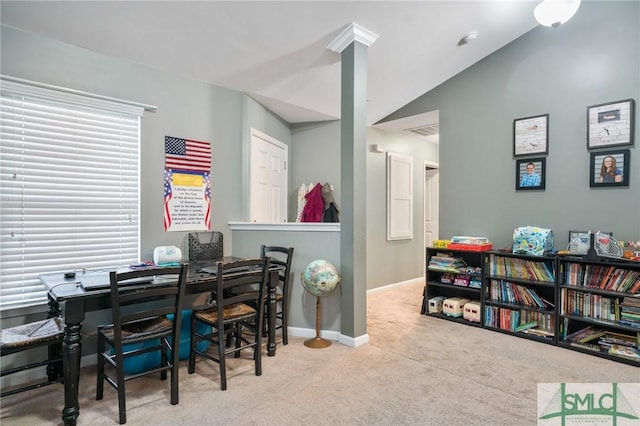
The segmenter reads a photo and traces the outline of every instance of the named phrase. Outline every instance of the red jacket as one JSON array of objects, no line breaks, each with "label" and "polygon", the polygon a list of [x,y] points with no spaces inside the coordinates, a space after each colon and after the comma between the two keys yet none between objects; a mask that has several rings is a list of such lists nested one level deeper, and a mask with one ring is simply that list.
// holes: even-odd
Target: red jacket
[{"label": "red jacket", "polygon": [[301,217],[301,222],[321,222],[323,217],[324,209],[324,201],[322,197],[322,184],[318,183],[305,196],[306,200]]}]

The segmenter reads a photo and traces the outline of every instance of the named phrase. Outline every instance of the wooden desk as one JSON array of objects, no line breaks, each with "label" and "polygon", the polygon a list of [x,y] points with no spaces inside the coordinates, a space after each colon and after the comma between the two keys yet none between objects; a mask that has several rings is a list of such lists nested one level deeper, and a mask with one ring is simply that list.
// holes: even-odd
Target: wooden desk
[{"label": "wooden desk", "polygon": [[[61,274],[44,274],[40,276],[40,280],[48,289],[48,303],[50,315],[62,316],[62,308],[60,304],[64,304],[65,335],[63,341],[65,407],[62,412],[62,419],[65,425],[75,425],[80,411],[78,396],[78,392],[80,372],[80,363],[82,354],[81,331],[86,312],[110,309],[110,288],[85,291],[79,283],[81,279],[81,274],[72,279],[67,279]],[[184,295],[191,295],[211,292],[215,287],[215,275],[200,272],[203,267],[215,267],[217,261],[199,261],[189,263],[187,282]],[[268,356],[274,356],[276,351],[275,336],[276,314],[276,305],[275,294],[278,283],[278,273],[282,268],[274,264],[269,273],[267,299],[267,315],[268,327],[267,352]],[[150,285],[157,286],[162,284],[152,283],[124,286],[123,291],[134,290]],[[224,257],[221,261],[228,262],[241,259],[232,257]],[[105,278],[108,282],[108,273]]]}]

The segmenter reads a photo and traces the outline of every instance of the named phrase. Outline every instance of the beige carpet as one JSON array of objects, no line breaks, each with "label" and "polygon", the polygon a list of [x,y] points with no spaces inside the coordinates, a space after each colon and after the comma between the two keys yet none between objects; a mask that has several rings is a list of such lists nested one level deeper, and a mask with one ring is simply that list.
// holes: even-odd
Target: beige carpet
[{"label": "beige carpet", "polygon": [[[407,285],[402,287],[376,293],[368,297],[368,329],[370,343],[356,349],[335,343],[327,349],[306,349],[301,338],[291,338],[287,346],[278,345],[276,357],[263,356],[263,376],[254,377],[250,358],[231,360],[228,372],[228,391],[220,391],[217,365],[204,360],[198,360],[195,374],[187,375],[185,360],[180,373],[180,404],[175,406],[169,405],[169,382],[162,382],[155,378],[141,379],[130,382],[127,389],[127,415],[129,425],[397,425],[536,425],[536,382],[640,382],[639,368],[516,337],[420,315],[422,285]],[[60,414],[64,404],[62,387],[56,385],[6,398],[2,401],[0,421],[3,426],[61,424]],[[117,399],[113,389],[105,387],[105,400],[95,401],[95,369],[86,367],[81,373],[79,425],[116,425],[118,417]]]}]

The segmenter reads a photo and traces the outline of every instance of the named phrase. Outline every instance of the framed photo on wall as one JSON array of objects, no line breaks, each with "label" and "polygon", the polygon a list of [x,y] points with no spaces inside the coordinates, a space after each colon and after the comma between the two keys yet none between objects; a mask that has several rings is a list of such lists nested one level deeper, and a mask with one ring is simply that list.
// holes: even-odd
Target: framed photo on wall
[{"label": "framed photo on wall", "polygon": [[516,160],[516,190],[545,190],[545,157],[540,158],[533,158]]},{"label": "framed photo on wall", "polygon": [[592,152],[590,164],[590,187],[628,186],[629,186],[630,156],[630,149],[625,150]]},{"label": "framed photo on wall", "polygon": [[513,129],[514,157],[537,154],[548,154],[548,136],[549,114],[515,119],[513,125]]},{"label": "framed photo on wall", "polygon": [[629,145],[633,145],[634,125],[634,99],[624,100],[591,106],[587,108],[587,149]]}]

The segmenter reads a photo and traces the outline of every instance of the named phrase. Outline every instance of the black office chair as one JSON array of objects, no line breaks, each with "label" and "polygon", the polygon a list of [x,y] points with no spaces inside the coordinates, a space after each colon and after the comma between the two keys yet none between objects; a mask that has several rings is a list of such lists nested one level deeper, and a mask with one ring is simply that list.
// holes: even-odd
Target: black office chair
[{"label": "black office chair", "polygon": [[[261,358],[262,330],[264,318],[264,311],[269,262],[268,258],[242,260],[225,264],[218,262],[214,300],[215,306],[199,310],[194,310],[191,319],[191,339],[188,371],[191,375],[195,370],[196,354],[219,364],[220,372],[221,390],[227,390],[226,371],[226,356],[233,353],[236,358],[240,357],[241,351],[249,348],[253,349],[256,377],[262,374]],[[217,351],[202,351],[197,348],[198,342],[205,340],[217,346]],[[225,347],[225,337],[232,334],[236,343],[231,347]],[[203,333],[199,332],[198,322],[212,327],[211,332]]]},{"label": "black office chair", "polygon": [[287,331],[288,325],[288,319],[290,287],[289,289],[291,267],[294,248],[290,247],[271,246],[261,245],[261,257],[269,257],[271,265],[278,265],[284,267],[279,273],[279,282],[276,291],[276,319],[280,323],[276,325],[276,329],[282,329],[282,341],[284,345],[288,345],[288,335]]},{"label": "black office chair", "polygon": [[[110,277],[113,324],[100,326],[98,330],[97,361],[97,381],[96,400],[102,400],[105,381],[117,390],[119,405],[119,424],[126,424],[125,381],[159,372],[162,380],[166,379],[167,371],[171,371],[171,405],[178,404],[178,376],[181,315],[187,270],[187,264],[178,267],[145,269],[122,273],[111,272]],[[160,366],[133,374],[126,374],[125,369],[125,360],[136,355],[160,350]],[[150,277],[154,278],[153,282],[128,287],[120,292],[118,287],[122,281]],[[146,343],[137,349],[123,348],[127,345]],[[114,368],[111,376],[104,371],[107,364]],[[167,318],[167,314],[173,314],[173,321]],[[125,306],[135,304],[135,308]]]},{"label": "black office chair", "polygon": [[6,376],[40,367],[47,366],[47,379],[39,379],[34,382],[30,381],[18,386],[11,386],[6,390],[2,390],[0,397],[6,396],[34,389],[51,384],[63,382],[62,357],[62,344],[64,332],[64,320],[60,317],[54,317],[43,320],[16,326],[0,330],[0,356],[2,357],[27,351],[46,346],[48,350],[47,358],[29,364],[21,363],[16,356],[16,361],[20,365],[7,367],[5,362],[1,362],[2,366],[0,377]]}]

